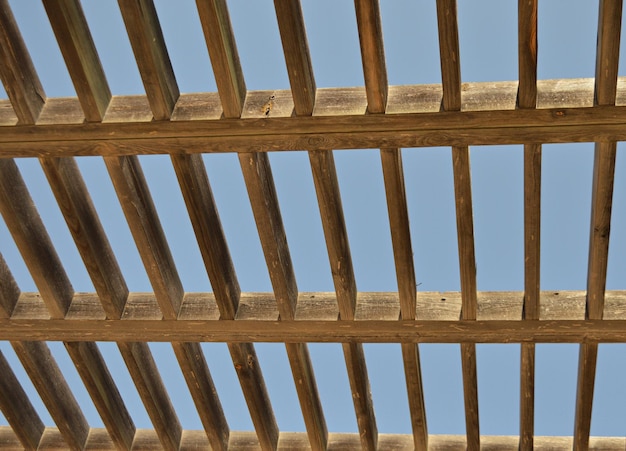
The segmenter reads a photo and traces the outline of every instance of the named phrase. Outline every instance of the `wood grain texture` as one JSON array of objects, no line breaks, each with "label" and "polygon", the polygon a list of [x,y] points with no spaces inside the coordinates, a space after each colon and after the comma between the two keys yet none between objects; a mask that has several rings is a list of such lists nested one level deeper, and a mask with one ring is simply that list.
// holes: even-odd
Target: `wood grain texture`
[{"label": "wood grain texture", "polygon": [[407,390],[408,401],[411,418],[411,424],[413,433],[414,449],[419,450],[424,449],[428,449],[429,436],[428,435],[426,411],[424,398],[421,369],[418,345],[411,343],[402,343],[401,345]]},{"label": "wood grain texture", "polygon": [[331,271],[335,288],[339,310],[340,318],[344,320],[354,320],[356,301],[356,285],[353,268],[338,182],[333,155],[332,151],[311,151],[309,155],[314,183],[325,237]]},{"label": "wood grain texture", "polygon": [[2,254],[0,252],[0,318],[10,318],[18,301],[20,290]]},{"label": "wood grain texture", "polygon": [[62,53],[75,89],[87,121],[102,121],[111,99],[111,93],[80,3],[78,0],[44,0],[43,3],[58,44]]},{"label": "wood grain texture", "polygon": [[386,108],[388,88],[383,39],[379,0],[355,0],[355,6],[361,53],[368,103],[368,113],[384,113]]},{"label": "wood grain texture", "polygon": [[461,82],[460,59],[456,0],[437,0],[437,14],[441,69],[442,76],[443,96],[443,109],[446,111],[459,111],[461,108]]},{"label": "wood grain texture", "polygon": [[518,0],[518,54],[519,82],[518,97],[517,101],[520,108],[535,108],[537,101],[537,20],[538,0]]},{"label": "wood grain texture", "polygon": [[595,104],[600,105],[615,105],[619,64],[620,40],[622,12],[622,0],[601,0],[599,7],[598,32],[596,59],[595,88]]},{"label": "wood grain texture", "polygon": [[274,3],[281,40],[294,103],[295,112],[297,116],[311,116],[315,105],[316,87],[306,33],[300,0],[274,0]]},{"label": "wood grain texture", "polygon": [[155,120],[159,121],[169,119],[179,96],[179,91],[160,26],[153,0],[118,0],[118,2],[143,83]]},{"label": "wood grain texture", "polygon": [[361,443],[361,449],[371,451],[378,449],[378,434],[366,365],[365,356],[362,343],[342,343],[348,376],[354,404]]},{"label": "wood grain texture", "polygon": [[196,0],[197,7],[216,82],[225,118],[237,118],[241,116],[246,93],[246,88],[228,10],[226,0]]},{"label": "wood grain texture", "polygon": [[226,418],[201,347],[199,343],[182,342],[173,342],[172,346],[180,366],[208,439],[212,450],[227,451],[230,432]]},{"label": "wood grain texture", "polygon": [[297,298],[298,293],[294,270],[289,250],[273,178],[268,153],[240,153],[239,159],[266,262],[281,318],[288,321],[295,317]]},{"label": "wood grain texture", "polygon": [[46,99],[45,93],[37,75],[31,59],[7,0],[1,0],[0,5],[0,74],[6,93],[10,100],[19,124],[34,124],[40,114]]},{"label": "wood grain texture", "polygon": [[73,288],[58,256],[15,162],[10,159],[0,159],[0,212],[17,246],[50,313],[53,318],[63,318],[69,308],[73,293]]},{"label": "wood grain texture", "polygon": [[[44,432],[44,425],[8,362],[0,351],[0,409],[19,441],[24,450],[37,450],[42,436]],[[0,444],[5,444],[1,439]]]},{"label": "wood grain texture", "polygon": [[205,166],[201,155],[172,155],[172,161],[202,256],[222,318],[226,320],[234,319],[239,305],[240,288],[235,271],[210,185]]},{"label": "wood grain texture", "polygon": [[114,319],[121,318],[123,313],[128,295],[128,288],[107,237],[98,216],[82,176],[75,160],[71,158],[50,158],[39,160],[74,240],[97,293],[100,298],[107,317]]},{"label": "wood grain texture", "polygon": [[534,427],[535,387],[535,344],[530,344],[526,343],[521,345],[520,366],[520,446],[519,450],[533,450],[535,445]]},{"label": "wood grain texture", "polygon": [[279,431],[270,402],[259,363],[254,346],[250,341],[246,343],[227,343],[239,379],[258,438],[261,450],[275,450],[277,446]]},{"label": "wood grain texture", "polygon": [[416,306],[416,282],[407,203],[402,162],[402,154],[400,149],[381,149],[381,158],[389,219],[399,295],[401,308],[401,318],[406,319],[414,319]]},{"label": "wood grain texture", "polygon": [[141,167],[137,157],[105,158],[105,162],[123,211],[138,249],[148,276],[155,293],[164,318],[173,319],[177,317],[183,297],[183,288],[168,245]]},{"label": "wood grain texture", "polygon": [[72,360],[112,440],[119,449],[130,450],[132,446],[135,433],[135,426],[116,385],[95,342],[70,342],[64,344]]},{"label": "wood grain texture", "polygon": [[82,450],[88,438],[89,426],[60,369],[46,344],[42,342],[12,341],[12,345],[14,350],[60,432],[67,447],[74,450]]}]

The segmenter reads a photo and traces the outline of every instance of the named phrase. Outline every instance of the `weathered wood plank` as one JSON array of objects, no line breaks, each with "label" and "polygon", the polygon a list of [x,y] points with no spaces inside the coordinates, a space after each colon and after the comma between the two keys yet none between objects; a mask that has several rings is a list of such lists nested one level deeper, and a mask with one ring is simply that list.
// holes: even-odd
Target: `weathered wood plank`
[{"label": "weathered wood plank", "polygon": [[45,342],[25,341],[11,341],[12,345],[23,366],[58,428],[65,442],[65,446],[75,450],[82,450],[86,442],[89,430],[89,426],[62,373]]},{"label": "weathered wood plank", "polygon": [[10,159],[0,159],[0,212],[41,294],[52,317],[57,318],[63,318],[69,308],[73,293],[73,289],[42,221],[34,205],[33,201],[14,161]]},{"label": "weathered wood plank", "polygon": [[89,274],[95,289],[102,302],[103,307],[108,317],[114,319],[121,318],[129,291],[107,237],[98,216],[80,171],[74,159],[70,158],[49,158],[40,160],[44,172]]},{"label": "weathered wood plank", "polygon": [[10,318],[18,301],[20,294],[20,290],[17,283],[12,275],[8,266],[1,253],[0,254],[0,318]]},{"label": "weathered wood plank", "polygon": [[0,77],[20,124],[34,124],[40,114],[46,99],[45,93],[36,73],[31,59],[7,0],[0,0]]},{"label": "weathered wood plank", "polygon": [[534,433],[534,422],[535,418],[534,414],[535,398],[535,343],[525,343],[521,345],[520,358],[520,450],[532,450],[536,444]]},{"label": "weathered wood plank", "polygon": [[210,185],[205,166],[201,155],[172,155],[172,161],[196,237],[203,260],[207,271],[222,319],[227,320],[235,318],[239,304],[240,288],[235,271]]},{"label": "weathered wood plank", "polygon": [[80,2],[76,0],[59,1],[55,0],[44,0],[43,3],[60,49],[63,55],[87,121],[102,121],[111,99],[111,93],[86,20]]},{"label": "weathered wood plank", "polygon": [[159,22],[153,0],[118,0],[118,2],[143,83],[155,120],[159,121],[169,119],[179,96],[179,91],[165,44],[162,31]]},{"label": "weathered wood plank", "polygon": [[421,369],[419,353],[419,345],[411,343],[402,343],[401,347],[407,388],[407,392],[413,435],[414,449],[418,450],[423,449],[428,449],[428,442],[429,438],[428,433],[426,412],[423,389]]},{"label": "weathered wood plank", "polygon": [[167,450],[179,450],[182,428],[161,378],[153,376],[159,373],[147,343],[136,341],[117,341],[120,352],[135,383],[136,387],[157,434],[161,446]]},{"label": "weathered wood plank", "polygon": [[518,56],[519,78],[519,85],[517,102],[520,108],[535,108],[537,101],[537,20],[538,0],[518,0]]},{"label": "weathered wood plank", "polygon": [[316,87],[308,45],[304,20],[301,7],[300,0],[275,0],[274,4],[290,83],[296,115],[301,116],[311,116],[315,105]]},{"label": "weathered wood plank", "polygon": [[359,36],[363,69],[368,102],[368,113],[384,113],[386,108],[388,87],[383,41],[382,27],[379,0],[355,0],[355,6]]},{"label": "weathered wood plank", "polygon": [[183,297],[183,288],[168,245],[141,167],[137,157],[114,157],[105,159],[106,165],[127,221],[143,262],[164,318],[173,319],[177,317]]},{"label": "weathered wood plank", "polygon": [[[592,187],[592,197],[587,288],[586,317],[590,319],[602,319],[604,309],[613,190],[617,144],[613,142],[596,142],[594,153],[594,167]],[[599,4],[598,34],[596,56],[596,69],[594,105],[614,105],[616,100],[622,9],[622,1],[603,1]],[[587,449],[590,433],[598,346],[595,342],[580,346],[574,433],[574,449],[579,450]]]},{"label": "weathered wood plank", "polygon": [[241,343],[228,342],[228,346],[248,407],[252,421],[254,425],[261,450],[275,450],[277,446],[279,431],[272,409],[255,349],[251,339]]},{"label": "weathered wood plank", "polygon": [[[214,291],[215,298],[222,320],[233,320],[236,316],[240,300],[240,289],[209,183],[202,157],[198,155],[190,156],[181,155],[172,157],[173,163],[207,271]],[[258,365],[254,371],[237,371],[244,395],[249,407],[254,424],[265,449],[274,449],[278,430],[260,368]],[[233,344],[229,347],[235,368],[247,360],[242,356],[249,355],[256,359],[253,345],[241,344]],[[217,445],[223,447],[225,443],[221,442]],[[219,419],[220,424],[226,420]],[[216,399],[214,403],[220,402]]]},{"label": "weathered wood plank", "polygon": [[461,83],[460,60],[456,0],[437,0],[437,14],[441,69],[442,76],[443,96],[443,107],[445,111],[459,111],[461,108]]},{"label": "weathered wood plank", "polygon": [[209,54],[225,117],[230,118],[237,118],[241,116],[246,93],[246,88],[226,2],[225,0],[196,0],[197,7]]},{"label": "weathered wood plank", "polygon": [[[0,409],[24,449],[31,450],[37,450],[44,431],[44,425],[23,389],[19,381],[1,351],[0,353]],[[3,443],[0,439],[0,448]]]},{"label": "weathered wood plank", "polygon": [[65,346],[106,428],[112,440],[119,449],[131,450],[135,433],[135,426],[115,383],[95,342],[67,342]]}]

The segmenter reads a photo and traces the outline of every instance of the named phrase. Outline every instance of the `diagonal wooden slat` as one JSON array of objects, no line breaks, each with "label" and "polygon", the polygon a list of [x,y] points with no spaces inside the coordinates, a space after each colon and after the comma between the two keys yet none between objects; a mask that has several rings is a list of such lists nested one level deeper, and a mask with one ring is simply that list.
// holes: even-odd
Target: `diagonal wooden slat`
[{"label": "diagonal wooden slat", "polygon": [[[465,146],[453,146],[452,150],[459,258],[462,298],[461,316],[463,320],[475,320],[477,312],[476,269],[474,249],[473,217],[471,191],[469,147]],[[445,111],[459,111],[461,107],[461,75],[456,0],[437,0],[437,12],[443,95],[443,107]],[[474,343],[461,343],[461,354],[466,422],[467,446],[469,450],[478,450],[480,446],[476,362],[476,348]]]},{"label": "diagonal wooden slat", "polygon": [[25,392],[16,376],[1,351],[0,354],[0,409],[18,438],[22,446],[27,450],[37,450],[44,432],[44,425]]},{"label": "diagonal wooden slat", "polygon": [[[524,275],[524,319],[529,320],[538,320],[540,304],[540,233],[541,211],[541,144],[524,144],[524,252],[525,256]],[[517,103],[520,108],[535,108],[537,100],[537,16],[538,4],[537,0],[518,0],[518,52],[519,82]],[[520,358],[520,450],[529,451],[534,448],[535,344],[522,344]]]},{"label": "diagonal wooden slat", "polygon": [[101,121],[111,100],[111,94],[80,3],[78,0],[44,0],[43,2],[58,44],[63,55],[87,121],[92,122]]},{"label": "diagonal wooden slat", "polygon": [[0,254],[0,318],[10,318],[18,301],[20,290],[15,280],[12,275],[8,266],[1,253]]},{"label": "diagonal wooden slat", "polygon": [[6,92],[11,102],[19,123],[24,124],[34,124],[42,110],[46,97],[42,86],[37,76],[31,59],[7,0],[0,0],[0,62],[0,75]]},{"label": "diagonal wooden slat", "polygon": [[315,80],[308,45],[303,15],[300,0],[274,0],[274,4],[290,83],[296,115],[301,116],[308,116],[312,114],[315,103],[316,89]]},{"label": "diagonal wooden slat", "polygon": [[118,0],[119,5],[129,38],[155,120],[168,120],[179,97],[179,92],[170,60],[165,50],[165,43],[153,0]]},{"label": "diagonal wooden slat", "polygon": [[[603,318],[608,258],[609,241],[617,143],[612,142],[595,142],[590,233],[587,281],[587,318],[594,320]],[[602,106],[615,105],[616,98],[622,11],[622,0],[611,1],[601,0],[599,6],[599,11],[594,104]],[[591,423],[598,345],[597,343],[585,343],[580,346],[574,433],[574,449],[581,450],[588,448]]]},{"label": "diagonal wooden slat", "polygon": [[[310,151],[309,154],[313,176],[327,248],[338,303],[340,319],[350,321],[355,319],[356,296],[357,292],[344,217],[342,208],[338,182],[332,151]],[[357,419],[363,449],[373,450],[377,448],[378,434],[362,345],[361,343],[344,343],[343,348]]]},{"label": "diagonal wooden slat", "polygon": [[241,67],[228,11],[226,0],[196,0],[197,7],[214,73],[225,117],[232,118],[240,117],[246,94],[246,87]]},{"label": "diagonal wooden slat", "polygon": [[355,0],[355,6],[364,74],[368,105],[368,113],[384,113],[386,105],[388,90],[383,41],[382,26],[378,0]]}]

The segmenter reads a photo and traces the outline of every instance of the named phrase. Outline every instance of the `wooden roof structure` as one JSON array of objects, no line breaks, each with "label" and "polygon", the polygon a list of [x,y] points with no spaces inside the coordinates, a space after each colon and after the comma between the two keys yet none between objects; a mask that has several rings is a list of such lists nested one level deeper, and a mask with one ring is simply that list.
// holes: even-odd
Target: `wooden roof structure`
[{"label": "wooden roof structure", "polygon": [[[77,98],[47,98],[7,1],[0,0],[0,75],[9,99],[0,103],[0,212],[37,286],[38,293],[22,293],[8,265],[0,254],[0,340],[9,340],[57,427],[45,427],[5,357],[0,354],[0,409],[11,426],[0,428],[0,448],[53,449],[367,449],[624,449],[626,438],[589,438],[598,343],[626,342],[626,292],[605,290],[617,140],[626,140],[626,80],[618,78],[622,0],[600,0],[595,79],[537,80],[537,0],[519,0],[519,82],[461,83],[456,0],[436,0],[442,83],[434,85],[388,86],[378,0],[355,0],[365,88],[316,89],[302,11],[298,0],[274,0],[291,91],[247,91],[225,0],[197,0],[197,7],[219,92],[180,94],[152,0],[118,0],[145,89],[145,96],[112,96],[79,0],[42,0],[77,93]],[[542,143],[595,142],[587,291],[541,292],[539,284],[541,163]],[[524,292],[477,292],[469,155],[469,145],[524,144]],[[417,293],[400,148],[446,146],[452,148],[461,285],[460,293]],[[366,293],[357,291],[332,149],[380,149],[398,286],[397,293]],[[298,291],[267,152],[283,150],[308,151],[335,290],[331,293],[303,293]],[[238,153],[274,293],[241,293],[201,154],[216,152]],[[185,293],[137,157],[150,154],[170,154],[213,290],[209,293]],[[520,428],[518,437],[480,436],[475,343],[521,343]],[[535,343],[580,343],[575,422],[572,437],[534,437]],[[467,436],[440,436],[428,434],[418,343],[460,343]],[[73,156],[102,156],[154,291],[148,294],[130,292]],[[378,434],[362,343],[401,343],[413,434],[409,435]],[[95,293],[76,293],[41,220],[14,158],[38,157],[95,288]],[[360,433],[347,435],[327,428],[306,343],[341,342]],[[285,343],[307,433],[279,431],[256,355],[254,342]],[[226,342],[254,425],[254,431],[230,431],[199,343]],[[183,430],[147,342],[170,341],[205,430]],[[155,429],[137,430],[95,341],[115,341]],[[63,341],[106,428],[91,428],[45,342]]]}]

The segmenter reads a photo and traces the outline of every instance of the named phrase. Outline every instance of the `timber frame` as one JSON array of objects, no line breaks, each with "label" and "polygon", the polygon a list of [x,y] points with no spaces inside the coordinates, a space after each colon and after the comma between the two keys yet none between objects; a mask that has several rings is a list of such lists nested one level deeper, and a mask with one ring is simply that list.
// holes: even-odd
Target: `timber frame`
[{"label": "timber frame", "polygon": [[[0,0],[0,77],[10,100],[0,100],[0,211],[38,289],[38,293],[22,293],[0,254],[0,340],[10,341],[57,427],[45,427],[4,356],[0,352],[0,409],[11,426],[0,428],[0,448],[71,449],[393,449],[625,449],[626,438],[589,438],[598,343],[626,342],[626,291],[605,291],[617,140],[626,141],[626,78],[618,77],[622,0],[600,0],[596,76],[591,79],[537,80],[537,0],[519,0],[519,80],[512,82],[461,83],[456,0],[436,0],[442,79],[441,85],[388,86],[378,0],[355,0],[365,87],[316,89],[300,0],[274,0],[291,91],[247,91],[225,0],[197,0],[197,8],[218,88],[216,93],[180,94],[152,0],[118,0],[146,92],[143,96],[112,96],[79,0],[42,0],[78,97],[47,99],[7,0]],[[523,292],[477,292],[469,145],[524,144],[525,283]],[[539,282],[541,167],[542,143],[595,142],[587,290],[542,293]],[[447,146],[452,148],[461,285],[459,293],[417,293],[402,162],[401,147]],[[398,285],[397,293],[369,293],[357,291],[332,149],[380,149]],[[306,293],[298,291],[267,152],[285,150],[308,152],[335,289],[332,293]],[[227,151],[238,155],[273,288],[273,293],[241,293],[201,154]],[[213,290],[209,293],[184,293],[137,155],[170,154]],[[480,436],[475,343],[521,343],[520,431],[517,437]],[[535,343],[580,343],[575,423],[572,437],[534,437]],[[418,343],[460,343],[467,435],[441,436],[428,434]],[[153,288],[153,293],[130,293],[76,163],[75,156],[102,156]],[[401,343],[413,434],[407,435],[378,434],[362,344],[368,342]],[[36,209],[14,158],[38,157],[94,285],[96,293],[75,293]],[[328,432],[307,347],[310,342],[342,343],[359,431],[358,435]],[[285,343],[307,433],[279,432],[255,352],[254,342]],[[255,431],[230,431],[199,343],[227,342]],[[170,341],[205,430],[183,430],[146,342]],[[137,430],[95,341],[115,341],[155,429]],[[90,427],[45,342],[62,340],[106,427],[101,429]]]}]

